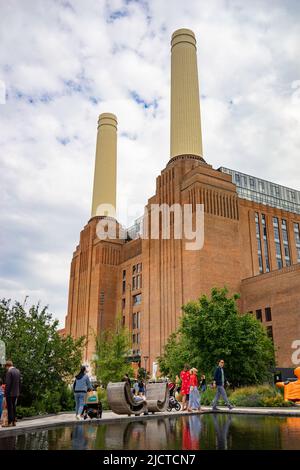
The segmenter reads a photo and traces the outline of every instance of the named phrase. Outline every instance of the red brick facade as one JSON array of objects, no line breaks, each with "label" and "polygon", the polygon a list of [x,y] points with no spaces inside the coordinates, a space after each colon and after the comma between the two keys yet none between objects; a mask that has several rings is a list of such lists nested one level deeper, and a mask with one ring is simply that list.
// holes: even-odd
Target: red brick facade
[{"label": "red brick facade", "polygon": [[[197,298],[202,294],[210,292],[211,288],[227,286],[230,292],[240,292],[242,296],[240,304],[241,312],[254,311],[270,307],[274,341],[277,348],[277,364],[281,367],[291,367],[291,341],[300,338],[300,266],[298,262],[293,230],[293,222],[300,222],[300,216],[282,210],[240,199],[230,176],[214,169],[200,158],[189,156],[180,156],[171,160],[156,181],[156,192],[147,204],[157,204],[204,204],[204,247],[197,251],[185,250],[185,239],[140,239],[127,242],[123,240],[101,241],[96,236],[97,217],[92,218],[81,233],[79,245],[74,253],[71,265],[68,313],[66,320],[66,332],[75,337],[86,334],[88,341],[84,356],[86,360],[91,360],[94,350],[94,334],[112,325],[117,314],[122,315],[126,325],[134,336],[133,350],[144,356],[149,356],[149,369],[161,353],[169,335],[178,327],[182,304]],[[286,220],[289,233],[289,243],[292,267],[277,268],[273,224],[273,217]],[[272,273],[260,274],[259,267],[255,218],[256,213],[265,215],[269,262]],[[267,269],[265,257],[263,256],[263,273]],[[149,214],[149,227],[151,227],[151,214]],[[283,239],[281,249],[284,254]]]}]

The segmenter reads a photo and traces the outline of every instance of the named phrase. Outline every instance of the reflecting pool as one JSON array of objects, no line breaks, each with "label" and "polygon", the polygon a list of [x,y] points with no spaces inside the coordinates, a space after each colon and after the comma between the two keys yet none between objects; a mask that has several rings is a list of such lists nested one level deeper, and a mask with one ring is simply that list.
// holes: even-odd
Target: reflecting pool
[{"label": "reflecting pool", "polygon": [[151,450],[174,450],[243,449],[263,450],[282,449],[300,449],[300,417],[284,417],[223,414],[209,414],[185,416],[174,416],[129,422],[119,422],[106,424],[90,423],[69,425],[6,436],[0,435],[0,450],[9,449],[21,450],[25,449],[40,450],[92,449],[119,450],[127,449],[136,450],[144,449]]}]

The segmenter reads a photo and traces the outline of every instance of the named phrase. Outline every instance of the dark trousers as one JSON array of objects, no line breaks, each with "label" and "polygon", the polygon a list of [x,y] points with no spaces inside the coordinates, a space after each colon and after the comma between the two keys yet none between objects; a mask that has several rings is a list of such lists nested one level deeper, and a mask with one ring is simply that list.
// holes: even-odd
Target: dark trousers
[{"label": "dark trousers", "polygon": [[8,416],[8,424],[11,424],[15,422],[16,420],[16,411],[17,397],[8,397],[10,396],[6,397],[7,408]]}]

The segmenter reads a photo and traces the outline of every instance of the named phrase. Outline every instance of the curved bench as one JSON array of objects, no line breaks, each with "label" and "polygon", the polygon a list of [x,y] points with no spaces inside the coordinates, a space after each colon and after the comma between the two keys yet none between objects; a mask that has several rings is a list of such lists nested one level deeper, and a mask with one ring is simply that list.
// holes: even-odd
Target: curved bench
[{"label": "curved bench", "polygon": [[169,401],[169,389],[167,383],[148,383],[146,387],[146,395],[147,411],[153,413],[166,411]]},{"label": "curved bench", "polygon": [[129,416],[134,413],[137,416],[147,411],[147,407],[145,401],[136,402],[131,391],[129,384],[125,382],[121,382],[113,383],[110,382],[107,387],[107,398],[110,408],[114,413],[119,414],[126,414]]}]

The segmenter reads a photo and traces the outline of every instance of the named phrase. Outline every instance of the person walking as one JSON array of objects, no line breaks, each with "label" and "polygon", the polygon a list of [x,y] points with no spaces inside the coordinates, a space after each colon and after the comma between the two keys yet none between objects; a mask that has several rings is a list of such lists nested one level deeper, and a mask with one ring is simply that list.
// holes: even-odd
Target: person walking
[{"label": "person walking", "polygon": [[182,410],[186,410],[188,405],[189,394],[190,390],[190,372],[188,364],[185,364],[183,369],[180,373],[181,383],[182,406]]},{"label": "person walking", "polygon": [[75,399],[75,407],[76,419],[81,420],[81,415],[83,411],[85,399],[87,392],[92,390],[92,385],[88,376],[86,372],[87,372],[86,367],[82,366],[78,375],[75,376],[75,380],[73,386],[74,395]]},{"label": "person walking", "polygon": [[206,377],[203,373],[201,376],[200,387],[200,389],[202,393],[206,391],[207,387],[206,382]]},{"label": "person walking", "polygon": [[5,383],[5,396],[8,416],[8,420],[7,425],[2,426],[5,427],[16,426],[16,409],[17,401],[19,397],[20,393],[20,381],[21,375],[19,370],[14,367],[12,361],[8,360],[5,365],[6,370]]},{"label": "person walking", "polygon": [[201,410],[200,401],[200,396],[198,388],[198,379],[197,374],[198,370],[196,368],[192,368],[190,371],[190,385],[189,398],[188,411],[190,412],[194,410],[198,410],[199,411]]},{"label": "person walking", "polygon": [[217,390],[216,395],[213,401],[212,408],[213,412],[214,411],[220,410],[217,408],[217,404],[220,398],[221,396],[228,407],[230,410],[234,407],[230,404],[224,387],[226,382],[227,382],[224,371],[224,365],[225,363],[223,359],[220,359],[217,367],[214,374],[214,378],[213,387],[218,389]]}]

